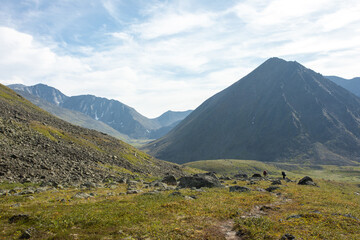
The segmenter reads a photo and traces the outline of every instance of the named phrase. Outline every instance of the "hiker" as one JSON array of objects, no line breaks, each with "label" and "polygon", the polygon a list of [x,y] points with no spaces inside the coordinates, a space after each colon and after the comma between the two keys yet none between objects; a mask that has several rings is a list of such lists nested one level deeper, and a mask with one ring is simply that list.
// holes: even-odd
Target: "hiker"
[{"label": "hiker", "polygon": [[266,177],[267,175],[267,171],[265,169],[263,172],[263,176]]},{"label": "hiker", "polygon": [[282,173],[283,179],[285,179],[286,175],[286,174],[283,170]]}]

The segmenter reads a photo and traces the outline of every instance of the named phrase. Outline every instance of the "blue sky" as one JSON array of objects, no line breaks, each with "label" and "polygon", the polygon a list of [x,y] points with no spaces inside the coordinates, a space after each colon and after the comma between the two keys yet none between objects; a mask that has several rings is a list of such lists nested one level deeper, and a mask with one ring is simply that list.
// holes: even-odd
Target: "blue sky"
[{"label": "blue sky", "polygon": [[267,59],[274,56],[296,61],[324,75],[335,75],[347,78],[360,76],[360,6],[360,1],[354,0],[270,0],[266,1],[254,0],[235,1],[195,0],[162,1],[142,0],[0,0],[0,82],[4,84],[21,83],[27,85],[32,85],[41,82],[57,88],[67,95],[92,94],[118,100],[134,108],[146,116],[155,117],[168,110],[181,110],[194,109],[209,97],[243,77]]}]

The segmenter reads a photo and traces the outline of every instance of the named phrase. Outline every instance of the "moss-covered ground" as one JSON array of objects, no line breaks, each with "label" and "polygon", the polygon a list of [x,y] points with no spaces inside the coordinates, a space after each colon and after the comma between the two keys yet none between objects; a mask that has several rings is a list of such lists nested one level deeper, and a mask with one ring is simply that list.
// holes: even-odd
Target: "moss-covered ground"
[{"label": "moss-covered ground", "polygon": [[[201,191],[186,189],[179,190],[181,195],[170,195],[177,190],[165,191],[153,195],[141,194],[126,195],[126,184],[119,184],[115,189],[101,188],[90,190],[68,189],[55,189],[40,193],[20,196],[0,196],[0,239],[18,239],[26,229],[31,229],[32,239],[225,239],[220,227],[224,221],[231,219],[234,223],[234,230],[245,239],[278,239],[286,233],[292,234],[298,239],[360,239],[360,188],[357,184],[315,179],[319,187],[298,185],[294,182],[283,182],[279,189],[271,193],[259,191],[270,186],[270,181],[257,181],[252,185],[247,185],[248,181],[237,181],[237,185],[250,187],[253,191],[244,193],[230,192],[228,188],[208,188]],[[13,223],[8,222],[10,217],[19,214],[28,214],[29,220]],[[78,192],[94,193],[90,199],[71,199]],[[1,184],[0,189],[19,187],[25,187],[18,184]],[[233,180],[229,180],[223,183],[229,186],[234,185]],[[150,189],[143,189],[145,194]]]}]

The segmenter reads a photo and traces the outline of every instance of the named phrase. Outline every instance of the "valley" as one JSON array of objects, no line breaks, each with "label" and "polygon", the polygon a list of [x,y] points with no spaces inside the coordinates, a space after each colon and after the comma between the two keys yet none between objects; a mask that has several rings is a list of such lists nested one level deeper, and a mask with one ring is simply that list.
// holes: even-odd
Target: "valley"
[{"label": "valley", "polygon": [[[272,57],[243,79],[210,98],[192,112],[167,112],[155,119],[148,119],[122,103],[89,95],[67,97],[56,89],[41,84],[28,87],[21,85],[12,86],[17,92],[0,84],[0,239],[165,239],[222,239],[226,240],[261,239],[273,240],[304,239],[360,239],[360,166],[359,162],[360,130],[360,98],[298,63]],[[113,111],[116,124],[121,123],[126,118],[130,127],[123,131],[114,125],[107,125]],[[152,141],[149,135],[140,135],[152,129],[163,132]],[[129,142],[148,152],[146,153],[124,142]]]}]

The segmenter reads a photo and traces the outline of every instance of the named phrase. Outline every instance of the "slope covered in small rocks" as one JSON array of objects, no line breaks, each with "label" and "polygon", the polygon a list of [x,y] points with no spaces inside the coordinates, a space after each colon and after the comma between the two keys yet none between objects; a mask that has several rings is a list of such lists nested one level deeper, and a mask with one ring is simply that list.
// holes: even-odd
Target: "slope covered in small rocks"
[{"label": "slope covered in small rocks", "polygon": [[140,151],[121,141],[102,133],[72,125],[51,115],[43,110],[37,107],[7,87],[0,85],[0,181],[29,181],[33,182],[42,181],[53,181],[70,183],[91,181],[96,182],[107,180],[120,180],[125,177],[130,178],[137,175],[148,176],[160,176],[169,173],[176,175],[182,174],[179,166],[158,160]]}]

